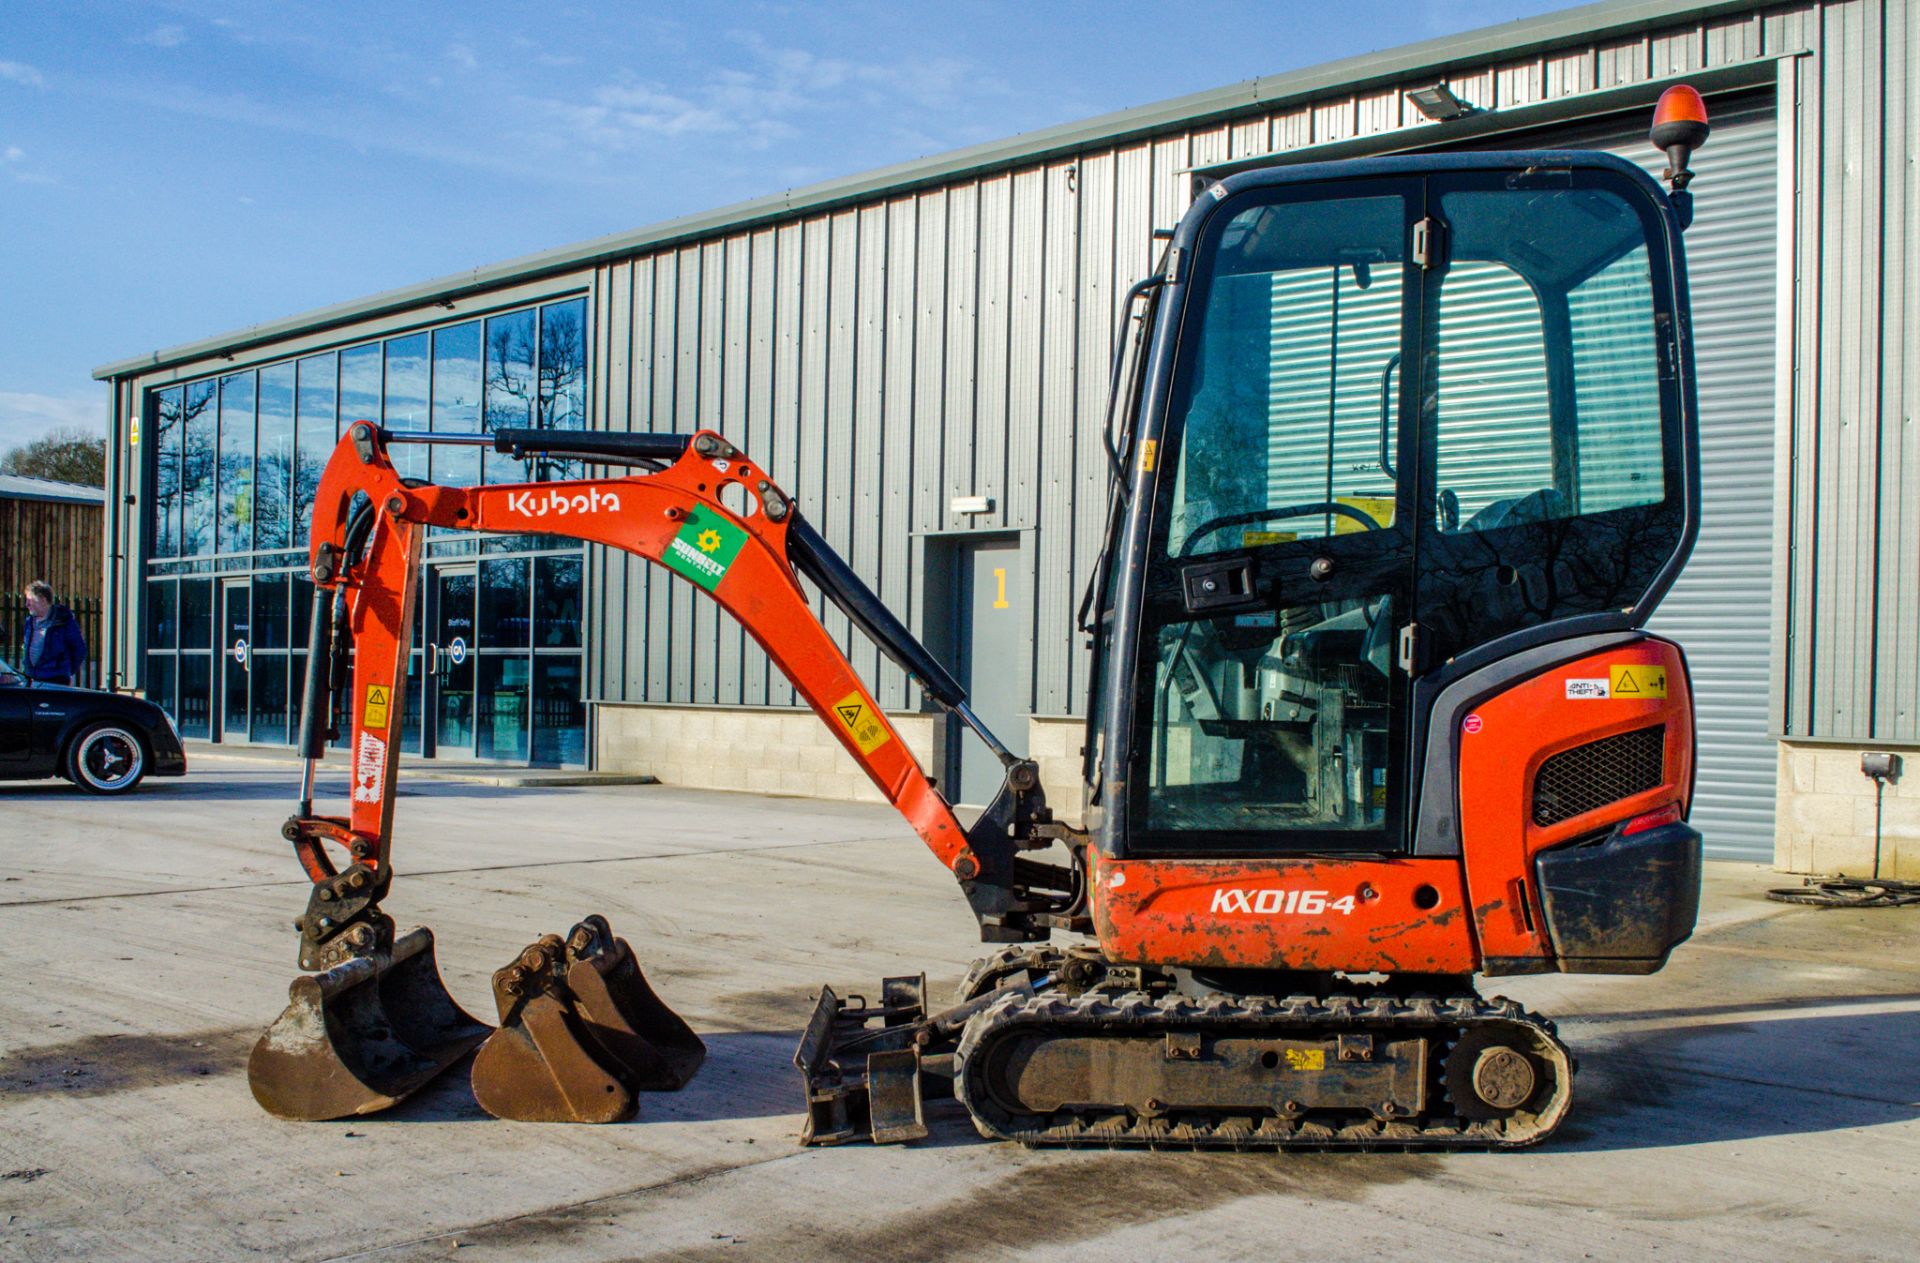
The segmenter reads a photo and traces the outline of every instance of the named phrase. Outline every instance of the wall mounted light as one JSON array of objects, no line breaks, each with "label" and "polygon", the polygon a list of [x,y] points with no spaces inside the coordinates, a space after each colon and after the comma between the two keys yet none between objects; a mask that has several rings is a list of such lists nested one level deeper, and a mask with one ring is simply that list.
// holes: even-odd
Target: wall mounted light
[{"label": "wall mounted light", "polygon": [[1450,121],[1474,112],[1474,107],[1456,94],[1446,84],[1436,84],[1431,86],[1412,90],[1407,93],[1408,100],[1427,118],[1434,121]]}]

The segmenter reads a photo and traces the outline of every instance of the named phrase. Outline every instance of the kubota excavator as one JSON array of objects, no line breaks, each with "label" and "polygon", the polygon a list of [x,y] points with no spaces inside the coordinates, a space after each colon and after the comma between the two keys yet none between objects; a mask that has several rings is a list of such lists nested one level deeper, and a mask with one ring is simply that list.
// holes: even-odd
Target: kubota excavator
[{"label": "kubota excavator", "polygon": [[[1700,515],[1693,373],[1681,235],[1691,217],[1687,156],[1708,134],[1698,94],[1672,88],[1654,116],[1672,194],[1624,160],[1572,150],[1404,156],[1250,170],[1207,185],[1121,313],[1105,439],[1114,482],[1103,553],[1080,614],[1092,648],[1082,824],[1053,817],[1035,771],[973,715],[964,690],[836,554],[759,462],[720,435],[504,429],[481,435],[388,432],[368,420],[349,426],[315,494],[310,555],[315,597],[301,741],[308,768],[299,811],[284,828],[312,882],[291,1005],[253,1050],[250,1083],[264,1107],[288,1118],[335,1118],[390,1106],[473,1049],[476,1098],[503,1118],[603,1122],[631,1116],[638,1091],[682,1086],[702,1062],[702,1042],[649,988],[630,949],[599,916],[533,944],[492,977],[499,1027],[473,1020],[445,992],[425,928],[399,935],[380,905],[390,891],[395,783],[423,540],[430,530],[557,534],[643,555],[696,586],[736,617],[955,878],[995,953],[974,965],[951,1006],[933,1005],[921,978],[888,978],[873,1002],[823,989],[795,1059],[806,1083],[805,1141],[905,1140],[926,1134],[923,1100],[950,1090],[985,1134],[1040,1145],[1195,1147],[1514,1147],[1542,1140],[1567,1114],[1574,1065],[1550,1022],[1474,989],[1474,975],[1654,972],[1692,931],[1699,897],[1701,836],[1686,823],[1694,768],[1692,703],[1681,649],[1643,628],[1689,554]],[[814,614],[806,580],[1001,759],[1006,783],[976,822],[963,826]],[[419,441],[630,468],[628,475],[518,485],[436,486],[401,477],[389,450]],[[338,713],[350,721],[351,799],[346,817],[314,814],[312,773]]]}]

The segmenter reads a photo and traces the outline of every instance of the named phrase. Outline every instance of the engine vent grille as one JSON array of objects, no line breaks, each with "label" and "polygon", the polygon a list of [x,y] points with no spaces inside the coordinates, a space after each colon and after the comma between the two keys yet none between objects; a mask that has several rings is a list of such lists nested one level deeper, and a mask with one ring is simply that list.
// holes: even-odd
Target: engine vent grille
[{"label": "engine vent grille", "polygon": [[1536,777],[1531,815],[1536,826],[1548,826],[1659,786],[1662,779],[1664,755],[1664,724],[1604,738],[1551,756],[1542,765]]}]

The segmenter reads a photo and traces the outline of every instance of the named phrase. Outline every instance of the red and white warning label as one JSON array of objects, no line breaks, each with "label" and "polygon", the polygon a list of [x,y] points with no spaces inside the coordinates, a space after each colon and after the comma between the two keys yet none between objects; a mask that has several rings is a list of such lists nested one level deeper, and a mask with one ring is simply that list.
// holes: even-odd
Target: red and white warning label
[{"label": "red and white warning label", "polygon": [[385,765],[388,749],[387,741],[370,732],[362,731],[355,759],[353,799],[358,802],[378,803],[381,799],[386,771]]}]

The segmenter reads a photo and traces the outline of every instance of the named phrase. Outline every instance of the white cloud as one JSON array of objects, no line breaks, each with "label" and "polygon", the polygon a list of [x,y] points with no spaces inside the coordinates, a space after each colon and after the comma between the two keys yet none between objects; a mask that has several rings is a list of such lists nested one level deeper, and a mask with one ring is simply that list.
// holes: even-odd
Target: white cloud
[{"label": "white cloud", "polygon": [[471,46],[461,43],[455,43],[448,46],[446,57],[462,70],[471,71],[479,69],[480,61],[475,51]]},{"label": "white cloud", "polygon": [[916,111],[940,115],[925,121],[936,128],[952,119],[962,101],[976,102],[983,93],[1006,92],[1005,85],[963,62],[951,59],[920,60],[895,64],[863,63],[770,44],[754,32],[736,32],[729,37],[749,55],[747,65],[715,67],[701,81],[683,86],[631,79],[593,88],[585,101],[546,98],[532,104],[568,127],[579,139],[604,150],[618,151],[663,138],[729,136],[745,149],[760,150],[802,134],[795,117],[839,109],[895,116]]},{"label": "white cloud", "polygon": [[24,392],[0,391],[0,454],[44,435],[53,428],[74,427],[104,434],[107,397],[103,387],[98,393],[59,396]]},{"label": "white cloud", "polygon": [[130,42],[160,48],[174,48],[186,43],[188,38],[183,27],[177,24],[162,24],[144,35],[135,38]]},{"label": "white cloud", "polygon": [[44,76],[33,66],[23,63],[0,60],[0,79],[9,80],[30,87],[44,87],[45,83]]},{"label": "white cloud", "polygon": [[0,166],[4,166],[4,175],[14,183],[28,185],[48,185],[60,183],[58,177],[43,170],[35,170],[24,164],[27,157],[26,151],[18,145],[8,145],[0,151]]},{"label": "white cloud", "polygon": [[715,108],[703,106],[687,98],[669,92],[659,85],[608,85],[594,90],[591,104],[569,106],[555,101],[554,110],[588,139],[609,148],[622,148],[639,135],[679,136],[694,133],[718,133],[736,130],[742,121]]}]

